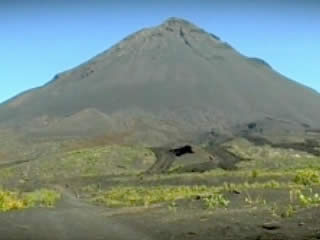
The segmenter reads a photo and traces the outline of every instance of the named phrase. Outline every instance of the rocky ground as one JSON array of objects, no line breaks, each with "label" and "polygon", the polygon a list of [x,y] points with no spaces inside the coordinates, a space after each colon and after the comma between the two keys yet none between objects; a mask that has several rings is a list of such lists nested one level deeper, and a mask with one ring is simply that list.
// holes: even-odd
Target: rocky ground
[{"label": "rocky ground", "polygon": [[[34,160],[3,165],[0,169],[0,178],[2,187],[0,191],[0,239],[34,240],[53,239],[146,239],[154,240],[167,239],[267,239],[271,240],[306,239],[320,239],[320,196],[320,157],[313,152],[317,150],[316,144],[308,145],[307,150],[302,149],[303,143],[283,147],[270,144],[256,144],[244,138],[236,138],[221,145],[218,153],[236,157],[237,161],[231,161],[235,168],[221,168],[221,157],[215,157],[211,146],[195,146],[183,148],[188,153],[177,157],[182,152],[176,149],[152,149],[140,147],[110,145],[76,149]],[[149,172],[160,160],[167,168],[162,172]],[[205,165],[209,161],[213,162],[215,167],[206,171],[197,167]]]}]

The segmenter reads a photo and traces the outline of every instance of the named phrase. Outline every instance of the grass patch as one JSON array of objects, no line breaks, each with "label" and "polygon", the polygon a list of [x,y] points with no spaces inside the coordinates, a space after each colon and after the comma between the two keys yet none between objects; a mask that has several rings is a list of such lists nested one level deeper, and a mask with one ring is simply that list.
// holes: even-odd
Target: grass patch
[{"label": "grass patch", "polygon": [[132,173],[137,173],[145,170],[153,164],[155,160],[155,157],[152,152],[141,147],[132,147],[113,145],[109,146],[85,149],[69,152],[63,155],[61,159],[53,162],[47,162],[47,164],[41,167],[48,170],[57,176],[61,175],[66,177],[75,176],[89,176],[110,175],[114,175]]},{"label": "grass patch", "polygon": [[27,203],[22,199],[20,197],[18,193],[14,192],[0,190],[0,212],[8,212],[6,211],[14,210],[23,209],[27,207]]},{"label": "grass patch", "polygon": [[42,207],[54,207],[54,206],[59,199],[60,201],[61,195],[61,194],[55,191],[46,189],[42,189],[29,193],[25,193],[23,196],[24,200],[26,201],[28,206],[31,207],[39,206]]},{"label": "grass patch", "polygon": [[239,184],[229,183],[225,183],[221,186],[215,187],[217,190],[221,191],[232,192],[239,191],[239,192],[247,190],[258,189],[285,189],[287,188],[292,189],[296,189],[303,188],[303,186],[300,186],[294,183],[288,182],[280,182],[273,180],[268,180],[270,181],[262,182],[254,182],[252,183],[246,182]]},{"label": "grass patch", "polygon": [[205,203],[207,208],[210,209],[223,208],[227,208],[230,202],[230,201],[225,198],[222,194],[215,194],[213,195],[205,196],[203,199]]},{"label": "grass patch", "polygon": [[319,171],[315,170],[307,169],[303,169],[305,170],[299,170],[296,175],[294,179],[294,182],[298,184],[306,185],[319,184],[320,182],[320,178]]},{"label": "grass patch", "polygon": [[257,206],[265,206],[267,203],[265,199],[264,199],[260,196],[255,197],[251,196],[252,195],[248,192],[247,191],[245,199],[245,203],[252,207]]},{"label": "grass patch", "polygon": [[289,167],[290,169],[313,168],[320,168],[320,158],[311,154],[305,152],[292,149],[277,148],[267,145],[260,146],[256,146],[248,141],[242,138],[238,138],[225,144],[231,152],[246,159],[252,159],[249,161],[244,161],[237,164],[240,169],[264,169],[285,170]]},{"label": "grass patch", "polygon": [[274,203],[272,207],[269,209],[271,210],[273,215],[277,217],[287,218],[293,216],[298,212],[302,210],[307,208],[316,207],[320,206],[320,196],[318,193],[314,193],[312,188],[304,188],[302,189],[294,188],[289,191],[289,202],[283,207],[278,206]]},{"label": "grass patch", "polygon": [[152,151],[148,149],[138,146],[131,147],[131,146],[108,145],[108,146],[88,148],[54,155],[40,158],[35,161],[28,163],[3,169],[0,169],[0,181],[16,182],[19,177],[23,180],[35,179],[48,180],[63,178],[67,178],[87,176],[93,176],[133,174],[138,174],[148,169],[156,160]]},{"label": "grass patch", "polygon": [[[110,207],[122,207],[143,206],[147,206],[158,203],[167,202],[171,202],[182,199],[189,199],[193,198],[197,196],[211,196],[220,195],[216,188],[212,187],[200,186],[161,186],[157,187],[120,187],[114,188],[106,192],[99,196],[94,199],[95,202],[104,204]],[[213,197],[212,200],[217,200],[217,198]]]},{"label": "grass patch", "polygon": [[320,195],[317,193],[313,193],[313,192],[312,188],[309,188],[307,192],[303,192],[299,189],[293,190],[290,191],[290,201],[293,202],[298,202],[300,206],[304,207],[308,207],[319,206],[320,204]]},{"label": "grass patch", "polygon": [[224,177],[235,177],[251,179],[272,178],[278,178],[290,177],[290,178],[294,177],[299,170],[293,170],[281,169],[277,170],[267,169],[251,169],[247,170],[243,169],[237,170],[231,170],[231,171],[219,169],[216,169],[202,173],[173,173],[162,175],[144,176],[144,180],[148,181],[159,180],[182,178],[187,180],[198,179],[206,179]]},{"label": "grass patch", "polygon": [[[197,197],[205,202],[208,208],[225,207],[229,205],[229,201],[222,196],[223,192],[232,192],[236,191],[239,192],[252,189],[273,189],[286,188],[295,189],[300,187],[292,183],[282,183],[272,180],[264,183],[250,183],[246,182],[239,184],[235,184],[225,183],[220,186],[209,186],[201,185],[189,186],[185,185],[179,186],[172,186],[168,185],[148,187],[122,186],[111,188],[110,190],[104,191],[91,192],[94,202],[105,205],[109,207],[124,207],[143,206],[147,206],[158,203],[167,202],[171,202],[182,199],[191,199]],[[91,185],[87,187],[91,190]],[[85,186],[82,190],[87,189]]]},{"label": "grass patch", "polygon": [[53,207],[55,204],[61,197],[60,193],[50,190],[46,189],[42,189],[33,192],[27,193],[20,193],[20,192],[0,190],[0,212],[5,212],[13,210],[19,210],[27,208],[36,207]]}]

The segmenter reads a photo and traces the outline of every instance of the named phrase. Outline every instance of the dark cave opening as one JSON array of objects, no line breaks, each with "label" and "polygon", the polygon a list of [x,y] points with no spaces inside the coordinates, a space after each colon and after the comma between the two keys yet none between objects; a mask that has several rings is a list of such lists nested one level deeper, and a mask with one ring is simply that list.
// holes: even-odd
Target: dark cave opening
[{"label": "dark cave opening", "polygon": [[255,129],[257,126],[257,124],[253,122],[248,124],[248,129]]},{"label": "dark cave opening", "polygon": [[185,146],[173,149],[171,149],[168,151],[174,154],[178,157],[186,154],[193,154],[194,152],[191,146],[189,145],[185,145]]}]

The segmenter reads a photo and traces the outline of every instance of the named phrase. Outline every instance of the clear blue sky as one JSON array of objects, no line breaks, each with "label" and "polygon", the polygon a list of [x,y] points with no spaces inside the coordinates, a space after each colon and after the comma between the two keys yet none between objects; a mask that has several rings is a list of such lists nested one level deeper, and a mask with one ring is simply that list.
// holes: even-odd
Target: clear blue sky
[{"label": "clear blue sky", "polygon": [[0,0],[0,79],[1,83],[0,92],[0,102],[5,100],[23,91],[46,83],[57,73],[74,67],[113,45],[129,34],[142,28],[157,25],[167,18],[172,16],[184,18],[217,35],[245,55],[259,57],[267,61],[275,69],[288,77],[320,91],[320,1],[316,0],[281,0],[257,1],[252,0],[196,1],[187,0],[181,1],[146,1],[142,0],[132,1],[106,1],[92,0],[84,1],[78,0],[32,1]]}]

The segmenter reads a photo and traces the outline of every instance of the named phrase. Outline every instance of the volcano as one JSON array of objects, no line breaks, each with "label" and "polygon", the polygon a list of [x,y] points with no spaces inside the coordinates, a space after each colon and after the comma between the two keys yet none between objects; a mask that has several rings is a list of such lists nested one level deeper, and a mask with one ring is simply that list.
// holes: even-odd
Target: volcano
[{"label": "volcano", "polygon": [[151,145],[160,145],[198,136],[210,131],[231,132],[238,126],[249,123],[249,127],[258,124],[272,128],[279,123],[280,128],[298,129],[318,128],[320,124],[320,95],[315,91],[281,75],[262,59],[243,55],[218,37],[185,20],[177,18],[169,18],[158,26],[144,29],[132,34],[102,53],[74,68],[58,74],[49,82],[43,86],[23,93],[5,102],[0,105],[0,129],[13,129],[29,136],[50,138],[54,137],[111,136],[123,136],[127,142],[139,142]]}]

